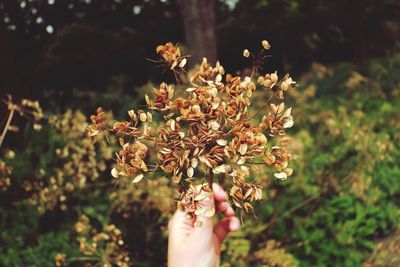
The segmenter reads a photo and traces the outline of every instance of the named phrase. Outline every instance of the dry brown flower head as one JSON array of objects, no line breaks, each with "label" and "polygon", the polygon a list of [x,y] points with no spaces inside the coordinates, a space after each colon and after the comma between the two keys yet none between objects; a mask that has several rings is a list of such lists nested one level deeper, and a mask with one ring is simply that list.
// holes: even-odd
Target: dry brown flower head
[{"label": "dry brown flower head", "polygon": [[[154,97],[144,96],[149,110],[128,111],[130,121],[108,122],[101,108],[92,118],[93,123],[89,128],[89,135],[93,136],[105,131],[113,132],[119,139],[121,148],[116,154],[116,164],[111,173],[114,178],[120,181],[124,179],[132,183],[139,183],[150,172],[162,172],[180,187],[179,207],[191,217],[204,212],[211,216],[215,212],[203,210],[198,204],[200,195],[198,190],[209,191],[215,178],[219,183],[229,186],[230,197],[236,207],[248,213],[253,211],[253,202],[262,199],[262,187],[255,184],[249,166],[259,164],[271,168],[276,179],[285,179],[291,175],[293,171],[288,165],[293,157],[285,147],[287,143],[284,138],[287,129],[294,126],[290,108],[285,108],[283,100],[286,92],[296,84],[287,74],[280,80],[276,72],[259,75],[254,69],[252,75],[243,77],[227,74],[219,61],[213,66],[204,58],[201,64],[188,78],[189,84],[181,85],[186,93],[186,97],[183,93],[174,98],[174,86],[161,83],[159,87],[153,89]],[[179,49],[168,42],[166,45],[157,47],[157,51],[171,67],[179,66],[182,59]],[[256,114],[250,114],[249,109],[254,91],[264,88],[266,95],[263,105]],[[155,113],[162,119],[157,121],[157,129],[151,127]],[[271,47],[265,39],[262,43],[264,51]],[[263,115],[261,122],[256,124],[254,118],[259,115]],[[249,50],[244,50],[244,56],[251,56]]]}]

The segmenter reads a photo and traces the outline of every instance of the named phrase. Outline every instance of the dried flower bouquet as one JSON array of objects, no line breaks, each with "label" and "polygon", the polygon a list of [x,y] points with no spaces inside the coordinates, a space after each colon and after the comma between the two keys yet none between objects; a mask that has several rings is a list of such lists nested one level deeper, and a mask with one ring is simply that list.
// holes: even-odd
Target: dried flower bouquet
[{"label": "dried flower bouquet", "polygon": [[[246,49],[242,54],[246,57],[252,56],[254,63],[251,75],[244,77],[225,74],[224,67],[218,62],[212,67],[204,57],[201,64],[189,77],[187,85],[178,85],[186,89],[187,97],[174,97],[174,86],[163,83],[157,88],[153,89],[154,97],[146,96],[147,110],[128,111],[129,120],[111,122],[102,108],[98,108],[97,114],[91,116],[92,123],[88,129],[89,136],[113,133],[119,139],[120,151],[116,153],[116,165],[111,172],[112,176],[117,179],[125,178],[134,183],[139,183],[148,172],[162,171],[178,185],[180,196],[178,207],[190,216],[200,215],[213,216],[215,210],[206,210],[199,205],[202,197],[201,190],[210,191],[214,181],[229,187],[229,195],[235,206],[247,213],[252,212],[253,208],[252,202],[262,198],[262,187],[251,182],[249,165],[254,164],[264,164],[274,169],[274,176],[278,179],[285,179],[294,172],[288,165],[292,158],[290,152],[286,149],[287,139],[283,137],[286,129],[292,127],[291,107],[286,109],[283,100],[286,91],[296,85],[287,73],[281,80],[276,72],[259,75],[259,64],[264,62],[266,57],[262,54],[271,47],[265,39],[262,43],[263,50],[257,58]],[[181,55],[179,48],[170,43],[155,48],[163,64],[173,71],[175,75],[185,73],[184,67],[188,58]],[[264,90],[266,94],[263,107],[255,114],[249,114],[248,107],[250,106],[253,92],[258,89]],[[161,120],[158,129],[152,128],[153,117],[157,115]],[[261,122],[255,123],[255,116],[264,113]],[[270,139],[276,139],[274,145],[266,145],[272,143]]]}]

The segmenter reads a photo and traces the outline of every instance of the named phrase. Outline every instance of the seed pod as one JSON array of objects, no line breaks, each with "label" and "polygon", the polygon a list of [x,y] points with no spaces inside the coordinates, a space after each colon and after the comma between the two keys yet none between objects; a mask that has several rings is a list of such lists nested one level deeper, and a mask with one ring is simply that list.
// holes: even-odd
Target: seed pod
[{"label": "seed pod", "polygon": [[246,202],[245,201],[244,205],[243,205],[246,212],[247,213],[251,212],[252,210],[253,212],[253,207],[250,203]]},{"label": "seed pod", "polygon": [[190,166],[187,170],[187,176],[190,178],[192,178],[194,174],[194,169],[191,167]]},{"label": "seed pod", "polygon": [[223,139],[218,139],[217,138],[216,143],[221,146],[225,146],[227,143],[227,141]]},{"label": "seed pod", "polygon": [[144,113],[140,113],[139,117],[140,121],[145,122],[147,120],[147,116],[146,113],[142,112]]},{"label": "seed pod", "polygon": [[115,168],[114,167],[111,171],[111,175],[115,178],[118,178],[119,177],[119,173],[117,169]]},{"label": "seed pod", "polygon": [[274,173],[274,176],[279,179],[283,180],[287,179],[287,174],[284,172],[280,172],[278,173]]},{"label": "seed pod", "polygon": [[170,126],[171,130],[175,131],[176,127],[175,129],[175,120],[171,120]]},{"label": "seed pod", "polygon": [[241,144],[239,148],[239,153],[242,155],[246,154],[248,147],[247,143],[243,143],[245,144]]},{"label": "seed pod", "polygon": [[262,43],[262,45],[265,50],[269,50],[271,47],[268,41],[267,40],[263,40]]},{"label": "seed pod", "polygon": [[285,168],[283,171],[288,175],[286,176],[291,176],[293,173],[293,169],[291,168]]},{"label": "seed pod", "polygon": [[184,57],[179,64],[179,67],[182,68],[186,65],[187,61],[186,57],[185,59]]},{"label": "seed pod", "polygon": [[137,183],[141,181],[144,177],[144,175],[142,174],[140,174],[136,176],[132,181],[132,183]]}]

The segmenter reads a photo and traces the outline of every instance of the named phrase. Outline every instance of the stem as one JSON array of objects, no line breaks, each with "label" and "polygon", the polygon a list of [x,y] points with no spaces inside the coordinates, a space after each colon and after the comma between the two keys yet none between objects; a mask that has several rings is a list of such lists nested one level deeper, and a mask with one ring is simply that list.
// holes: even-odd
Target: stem
[{"label": "stem", "polygon": [[210,189],[212,190],[212,186],[214,181],[214,172],[213,174],[211,167],[210,169],[210,173],[208,177],[208,181]]},{"label": "stem", "polygon": [[6,134],[10,125],[15,111],[14,107],[11,107],[9,115],[6,123],[2,133],[0,137],[0,148],[4,140]]},{"label": "stem", "polygon": [[252,120],[254,118],[267,107],[268,104],[274,95],[273,92],[272,94],[268,99],[264,105],[249,119]]},{"label": "stem", "polygon": [[93,257],[85,256],[83,257],[73,257],[68,259],[68,262],[81,261],[96,261],[100,260],[96,257]]}]

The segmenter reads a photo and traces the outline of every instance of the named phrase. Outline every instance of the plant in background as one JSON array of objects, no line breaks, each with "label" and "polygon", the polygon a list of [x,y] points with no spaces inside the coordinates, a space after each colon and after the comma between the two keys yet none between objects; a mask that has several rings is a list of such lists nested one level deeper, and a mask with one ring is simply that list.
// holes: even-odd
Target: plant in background
[{"label": "plant in background", "polygon": [[75,257],[67,257],[63,254],[57,254],[55,258],[55,266],[65,266],[70,263],[78,261],[87,263],[84,266],[98,266],[109,267],[114,266],[123,267],[127,267],[131,266],[131,260],[129,254],[126,249],[125,243],[122,237],[122,232],[113,224],[104,226],[101,232],[91,226],[89,218],[83,214],[75,225],[75,233],[78,235],[76,239],[79,244],[79,249],[82,255]]},{"label": "plant in background", "polygon": [[[8,113],[6,120],[1,132],[0,139],[0,147],[2,146],[3,142],[8,131],[16,132],[19,130],[18,126],[12,124],[12,122],[16,113],[25,118],[33,122],[33,128],[36,130],[40,130],[42,126],[38,123],[43,117],[43,113],[38,101],[34,101],[26,99],[23,99],[19,102],[14,102],[11,95],[7,95],[7,99],[1,99],[0,101],[6,106]],[[15,157],[15,153],[13,150],[7,149],[4,153],[5,162],[0,158],[0,189],[5,190],[11,185],[11,175],[13,170],[13,166],[6,161],[11,160]]]},{"label": "plant in background", "polygon": [[177,196],[177,192],[170,185],[170,181],[165,177],[161,177],[158,179],[147,183],[145,192],[129,185],[126,183],[122,183],[117,190],[113,190],[110,194],[111,208],[112,211],[122,215],[125,218],[129,218],[133,215],[137,215],[138,211],[137,206],[144,210],[148,210],[155,209],[160,211],[163,216],[171,217],[177,205],[174,200]]},{"label": "plant in background", "polygon": [[12,121],[14,117],[15,113],[17,113],[22,116],[34,122],[33,126],[35,130],[41,130],[41,125],[37,123],[43,118],[43,113],[38,101],[34,101],[26,99],[22,99],[19,103],[14,102],[11,95],[7,95],[7,99],[1,99],[1,102],[6,106],[8,111],[8,115],[0,137],[0,148],[8,131],[14,131],[14,132],[18,131],[18,126],[12,125]]},{"label": "plant in background", "polygon": [[96,181],[100,173],[105,170],[106,166],[103,159],[99,160],[97,154],[101,154],[102,158],[110,158],[110,152],[107,157],[107,149],[102,149],[95,146],[91,140],[86,134],[86,129],[88,125],[86,117],[79,111],[74,111],[69,110],[60,115],[49,116],[48,121],[49,126],[56,131],[59,140],[62,144],[54,152],[54,158],[56,159],[57,167],[47,171],[40,169],[35,180],[25,180],[23,184],[25,190],[31,193],[30,202],[38,205],[38,210],[41,214],[47,210],[53,210],[56,206],[63,210],[67,209],[67,204],[74,191],[86,188],[88,184]]},{"label": "plant in background", "polygon": [[275,266],[290,267],[294,267],[299,266],[298,261],[291,254],[287,253],[285,249],[281,247],[280,243],[274,240],[268,240],[261,249],[255,252],[254,256],[257,261],[262,263],[266,266]]},{"label": "plant in background", "polygon": [[[0,188],[1,190],[5,190],[11,185],[11,181],[10,176],[11,175],[13,170],[13,166],[0,159]],[[5,158],[9,159],[13,159],[15,155],[14,151],[10,150],[7,150],[5,154]]]},{"label": "plant in background", "polygon": [[[225,74],[224,67],[218,62],[212,67],[205,57],[201,64],[189,77],[188,84],[177,86],[186,90],[187,96],[174,97],[174,86],[162,82],[159,87],[153,89],[154,94],[152,98],[146,95],[147,110],[128,111],[130,121],[110,121],[103,108],[98,108],[97,114],[91,116],[92,123],[88,128],[89,137],[101,135],[108,137],[110,133],[115,135],[121,148],[116,154],[116,165],[110,173],[119,182],[139,183],[147,173],[163,171],[179,188],[180,195],[178,207],[190,216],[202,214],[209,216],[214,215],[215,210],[206,210],[198,205],[201,196],[197,187],[201,184],[201,190],[209,191],[215,181],[228,187],[230,197],[236,207],[248,213],[253,211],[253,202],[261,199],[262,188],[255,183],[256,179],[251,177],[250,165],[269,165],[277,179],[285,179],[294,172],[288,166],[292,157],[286,146],[285,130],[293,126],[293,119],[291,115],[291,108],[286,108],[283,101],[285,92],[296,84],[287,74],[280,80],[276,72],[262,75],[258,74],[259,66],[265,59],[260,52],[261,58],[254,58],[256,63],[250,76],[243,77]],[[165,63],[176,72],[186,64],[186,58],[182,56],[178,48],[169,43],[157,47],[157,52]],[[253,115],[247,109],[251,104],[253,92],[258,89],[264,90],[266,95],[262,108]],[[157,129],[152,127],[153,119],[160,122]],[[264,113],[261,122],[256,122],[255,117]],[[270,49],[268,42],[262,41],[264,49]],[[244,56],[249,56],[250,52],[245,50]]]}]

